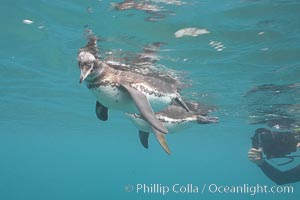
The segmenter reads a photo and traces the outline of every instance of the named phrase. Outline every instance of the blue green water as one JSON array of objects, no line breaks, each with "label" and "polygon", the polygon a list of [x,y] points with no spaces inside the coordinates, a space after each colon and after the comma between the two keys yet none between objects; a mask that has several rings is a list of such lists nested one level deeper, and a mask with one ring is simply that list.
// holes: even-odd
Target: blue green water
[{"label": "blue green water", "polygon": [[[203,185],[215,184],[224,186],[241,185],[275,185],[253,164],[248,161],[247,152],[251,145],[250,137],[258,126],[249,125],[248,114],[243,96],[253,87],[264,84],[291,84],[299,82],[300,72],[300,2],[296,0],[266,0],[206,1],[186,0],[187,4],[179,6],[160,4],[174,13],[157,22],[149,22],[144,19],[150,15],[142,11],[133,10],[118,12],[111,8],[111,1],[83,0],[20,0],[14,1],[2,0],[0,8],[1,27],[0,36],[0,113],[0,200],[67,199],[287,199],[300,199],[300,183],[293,183],[294,190],[293,194],[226,194],[201,192]],[[186,131],[168,136],[168,142],[172,152],[172,156],[167,156],[157,143],[154,137],[150,137],[150,147],[147,151],[140,144],[136,128],[120,112],[112,111],[108,122],[100,122],[94,113],[95,99],[84,86],[79,84],[79,71],[76,60],[78,49],[86,44],[84,33],[85,28],[91,28],[95,34],[104,39],[101,48],[106,50],[121,49],[129,51],[139,51],[144,44],[155,41],[166,42],[159,54],[161,58],[160,63],[171,69],[182,70],[188,73],[188,81],[193,81],[193,87],[189,90],[200,93],[199,100],[217,105],[218,111],[211,114],[220,118],[220,124],[195,126]],[[125,192],[124,186],[140,184],[159,184],[171,186],[177,183],[181,185],[192,184],[199,186],[199,193],[189,193],[179,194],[170,192],[166,195],[149,193]],[[206,29],[211,33],[195,37],[176,38],[173,32],[188,27]],[[220,52],[211,44],[220,42],[225,48]],[[24,19],[32,20],[32,24],[22,23]],[[293,98],[293,94],[287,93],[286,99]],[[296,99],[299,104],[299,93]]]}]

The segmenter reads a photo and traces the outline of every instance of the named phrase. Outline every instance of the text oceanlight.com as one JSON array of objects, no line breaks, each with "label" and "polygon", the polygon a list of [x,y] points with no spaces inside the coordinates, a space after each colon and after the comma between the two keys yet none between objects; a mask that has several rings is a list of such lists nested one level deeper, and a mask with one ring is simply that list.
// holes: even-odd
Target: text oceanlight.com
[{"label": "text oceanlight.com", "polygon": [[253,185],[246,184],[238,185],[233,185],[229,186],[214,184],[215,183],[209,184],[198,185],[194,184],[178,184],[178,183],[170,185],[158,184],[145,184],[140,183],[133,185],[129,184],[125,186],[125,192],[135,192],[138,194],[151,194],[166,195],[170,193],[185,194],[200,194],[207,193],[216,194],[214,193],[223,194],[247,194],[251,195],[262,194],[293,194],[294,190],[293,186],[283,185],[285,186],[270,186],[257,184]]}]

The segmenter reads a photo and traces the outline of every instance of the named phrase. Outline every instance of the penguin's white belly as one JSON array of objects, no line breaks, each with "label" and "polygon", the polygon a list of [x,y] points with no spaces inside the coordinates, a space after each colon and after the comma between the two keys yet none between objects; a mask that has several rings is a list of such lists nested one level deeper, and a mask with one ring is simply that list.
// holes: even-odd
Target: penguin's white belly
[{"label": "penguin's white belly", "polygon": [[114,109],[126,111],[130,111],[137,112],[136,108],[133,103],[131,98],[127,92],[119,89],[115,86],[106,85],[108,86],[101,86],[97,88],[92,88],[91,91],[96,97],[99,102],[106,107],[110,109]]},{"label": "penguin's white belly", "polygon": [[163,116],[158,116],[158,119],[165,122],[163,122],[164,125],[169,131],[171,133],[179,132],[189,128],[194,125],[195,125],[196,119],[192,117],[184,119],[174,119]]},{"label": "penguin's white belly", "polygon": [[[170,120],[166,122],[167,121],[162,122],[164,126],[164,127],[168,129],[169,133],[173,133],[181,131],[189,128],[195,124],[195,120],[194,119],[186,120],[180,120],[170,119]],[[136,118],[132,116],[130,115],[132,114],[127,114],[127,116],[139,130],[146,132],[153,132],[153,131],[150,125],[144,120],[140,118]],[[161,116],[158,116],[158,119],[161,120]]]},{"label": "penguin's white belly", "polygon": [[[110,109],[114,109],[132,113],[139,113],[135,104],[129,94],[126,90],[123,90],[116,86],[106,85],[105,86],[101,86],[97,88],[92,88],[90,89],[92,93],[96,96],[97,100],[106,107]],[[171,102],[174,97],[171,95],[164,95],[158,96],[154,94],[150,94],[144,93],[146,96],[154,112],[162,110],[168,106]]]}]

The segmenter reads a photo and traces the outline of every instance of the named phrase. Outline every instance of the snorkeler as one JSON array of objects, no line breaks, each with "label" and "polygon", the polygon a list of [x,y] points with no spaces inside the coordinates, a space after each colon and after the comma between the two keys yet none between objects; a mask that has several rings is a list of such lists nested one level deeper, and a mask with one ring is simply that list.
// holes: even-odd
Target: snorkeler
[{"label": "snorkeler", "polygon": [[[249,160],[256,164],[263,172],[266,176],[274,182],[279,185],[297,182],[300,181],[300,165],[285,171],[282,171],[276,168],[267,162],[266,159],[277,158],[287,158],[291,161],[277,165],[283,165],[292,162],[294,158],[300,156],[286,156],[292,152],[296,152],[300,147],[300,132],[293,133],[289,132],[273,132],[264,128],[260,128],[255,131],[255,135],[252,139],[252,148],[250,148],[248,152],[248,156]],[[266,158],[263,158],[263,152],[266,156]]]}]

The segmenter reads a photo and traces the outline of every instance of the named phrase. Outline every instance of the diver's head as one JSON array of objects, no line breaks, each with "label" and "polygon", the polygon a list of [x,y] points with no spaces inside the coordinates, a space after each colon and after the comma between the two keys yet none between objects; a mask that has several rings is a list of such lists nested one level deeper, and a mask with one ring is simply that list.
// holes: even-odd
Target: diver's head
[{"label": "diver's head", "polygon": [[297,148],[300,148],[300,145],[299,134],[295,134],[290,132],[278,132],[272,131],[264,128],[260,128],[255,131],[255,134],[252,139],[252,144],[253,148],[259,148],[259,147],[263,149],[263,151],[267,158],[274,158],[283,157],[292,152],[298,151],[297,150]]}]

